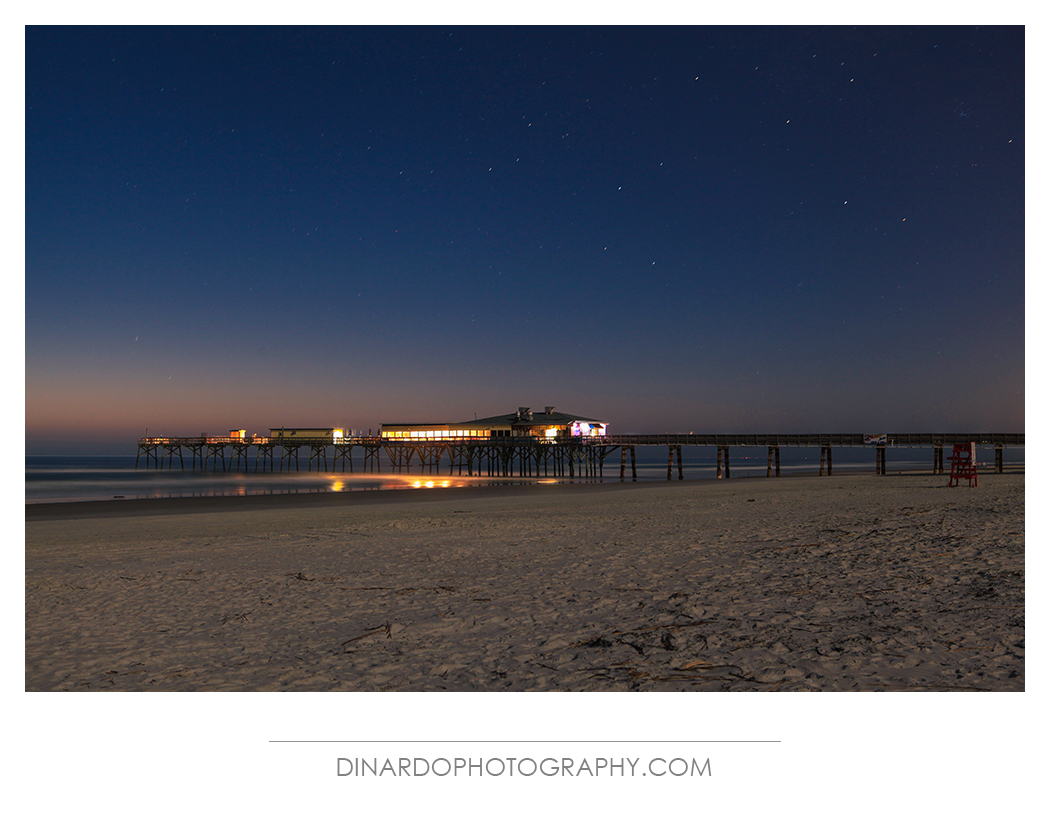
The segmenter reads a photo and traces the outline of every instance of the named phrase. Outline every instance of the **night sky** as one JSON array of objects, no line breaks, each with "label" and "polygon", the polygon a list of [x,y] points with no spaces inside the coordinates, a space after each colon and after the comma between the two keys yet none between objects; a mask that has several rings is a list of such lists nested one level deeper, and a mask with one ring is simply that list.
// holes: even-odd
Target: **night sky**
[{"label": "night sky", "polygon": [[25,139],[26,453],[134,453],[136,437],[292,426],[377,429],[381,423],[461,421],[544,405],[609,422],[611,433],[1024,431],[1024,28],[745,28],[684,27],[26,28]]}]

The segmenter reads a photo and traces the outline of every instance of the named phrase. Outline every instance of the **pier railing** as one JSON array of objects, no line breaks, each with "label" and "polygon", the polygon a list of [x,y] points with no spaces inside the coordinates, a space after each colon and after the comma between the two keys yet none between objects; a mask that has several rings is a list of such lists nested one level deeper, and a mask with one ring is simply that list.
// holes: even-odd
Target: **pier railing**
[{"label": "pier railing", "polygon": [[525,444],[556,444],[613,446],[626,445],[646,446],[687,445],[718,447],[732,446],[872,447],[879,444],[894,447],[924,447],[974,443],[980,446],[1001,446],[1021,447],[1025,446],[1025,433],[905,433],[878,435],[851,434],[712,434],[676,433],[582,437],[540,437],[536,436],[492,437],[453,436],[436,438],[387,438],[375,436],[346,437],[335,440],[329,437],[257,437],[248,438],[217,436],[168,437],[159,436],[139,438],[139,445],[267,445],[308,446],[315,445],[338,446],[369,445],[396,446],[452,443],[485,446],[515,446]]},{"label": "pier railing", "polygon": [[624,435],[582,439],[602,441],[606,444],[623,445],[692,445],[716,447],[758,446],[847,447],[872,447],[876,445],[887,445],[891,447],[926,447],[973,443],[980,445],[1024,446],[1024,433],[992,433],[980,432],[976,433],[919,433],[874,435],[868,434],[690,434]]}]

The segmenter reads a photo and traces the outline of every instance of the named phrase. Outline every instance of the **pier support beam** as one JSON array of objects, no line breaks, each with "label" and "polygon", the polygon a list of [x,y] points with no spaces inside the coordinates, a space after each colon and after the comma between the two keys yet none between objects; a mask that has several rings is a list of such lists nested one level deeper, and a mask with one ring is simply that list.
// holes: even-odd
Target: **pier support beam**
[{"label": "pier support beam", "polygon": [[673,460],[676,454],[677,456],[678,476],[679,480],[684,480],[682,458],[681,445],[669,445],[668,457],[667,479],[672,480],[672,474]]},{"label": "pier support beam", "polygon": [[773,476],[775,470],[775,476],[780,477],[780,450],[779,446],[769,446],[767,458],[767,477]]},{"label": "pier support beam", "polygon": [[196,470],[198,461],[200,462],[200,467],[201,471],[205,471],[205,455],[204,451],[205,441],[202,439],[198,441],[187,442],[187,446],[190,450],[191,454],[191,470]]},{"label": "pier support beam", "polygon": [[[606,457],[610,455],[619,446],[595,446],[595,451],[597,459],[597,471],[596,475],[600,481],[603,481],[604,475],[604,464]],[[546,477],[546,466],[544,473]]]},{"label": "pier support beam", "polygon": [[944,473],[944,449],[943,445],[936,445],[934,448],[934,464],[933,473],[936,475]]},{"label": "pier support beam", "polygon": [[361,445],[364,450],[363,472],[381,472],[379,454],[382,447],[380,443],[365,443]]},{"label": "pier support beam", "polygon": [[1000,444],[995,445],[995,472],[1000,474],[1004,472],[1003,452],[1005,448]]},{"label": "pier support beam", "polygon": [[248,469],[248,452],[251,444],[245,443],[233,442],[231,445],[231,457],[229,469],[232,473],[239,470],[241,464],[243,464],[244,472],[247,473]]},{"label": "pier support beam", "polygon": [[288,470],[291,471],[291,467],[294,460],[296,473],[299,471],[299,464],[298,460],[299,446],[282,443],[282,455],[280,465],[280,471],[285,471],[285,463],[287,460],[288,466]]},{"label": "pier support beam", "polygon": [[384,446],[391,463],[392,469],[399,473],[404,469],[409,469],[415,451],[414,447],[404,443]]},{"label": "pier support beam", "polygon": [[716,478],[719,479],[723,478],[723,462],[724,464],[724,478],[730,479],[729,450],[729,446],[717,446],[716,469]]},{"label": "pier support beam", "polygon": [[353,464],[352,455],[353,445],[349,443],[340,443],[334,447],[333,470],[341,463],[342,467],[342,473],[346,472],[349,465],[349,471],[353,474]]},{"label": "pier support beam", "polygon": [[449,445],[447,449],[449,456],[449,476],[454,476],[457,466],[461,477],[465,465],[468,470],[468,475],[472,475],[472,469],[470,459],[470,453],[465,445],[454,443]]},{"label": "pier support beam", "polygon": [[268,470],[272,473],[274,469],[273,466],[273,455],[274,443],[257,444],[257,450],[255,466],[256,473],[260,470],[260,464],[264,474],[267,470],[267,465],[270,466]]},{"label": "pier support beam", "polygon": [[876,448],[876,475],[886,475],[886,445],[878,445]]},{"label": "pier support beam", "polygon": [[216,471],[220,462],[222,465],[222,471],[227,472],[225,453],[226,445],[223,443],[216,443],[208,442],[206,444],[207,452],[205,456],[204,469],[202,470],[207,470],[207,461],[210,460],[212,465],[212,472]]},{"label": "pier support beam", "polygon": [[163,446],[165,452],[161,456],[161,464],[166,458],[168,465],[168,470],[171,470],[173,462],[174,455],[178,454],[180,461],[180,469],[184,469],[184,464],[182,454],[181,445],[177,443],[165,443]]},{"label": "pier support beam", "polygon": [[318,466],[318,470],[320,473],[322,464],[326,473],[328,472],[327,453],[327,445],[320,445],[310,444],[311,454],[308,464],[308,471],[312,471],[312,465],[316,462]]},{"label": "pier support beam", "polygon": [[139,458],[145,456],[145,468],[148,469],[151,461],[153,462],[155,467],[159,469],[159,464],[157,454],[157,444],[150,442],[140,441],[136,458],[135,471],[139,466]]},{"label": "pier support beam", "polygon": [[626,460],[629,452],[630,456],[632,476],[632,481],[637,481],[637,476],[635,452],[635,446],[632,445],[628,446],[621,446],[621,455],[620,482],[625,481]]},{"label": "pier support beam", "polygon": [[438,443],[429,443],[421,444],[413,443],[410,444],[414,451],[416,457],[419,461],[421,474],[426,473],[432,474],[436,473],[440,473],[440,464],[447,448],[446,444]]},{"label": "pier support beam", "polygon": [[820,476],[828,475],[832,475],[832,451],[831,446],[821,446],[820,467]]}]

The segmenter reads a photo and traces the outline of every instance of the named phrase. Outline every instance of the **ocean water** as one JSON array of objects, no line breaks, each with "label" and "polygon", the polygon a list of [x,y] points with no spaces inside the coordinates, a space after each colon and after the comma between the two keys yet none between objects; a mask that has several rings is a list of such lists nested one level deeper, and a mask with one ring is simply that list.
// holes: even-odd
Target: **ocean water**
[{"label": "ocean water", "polygon": [[[380,473],[363,473],[363,463],[354,458],[354,473],[330,471],[266,472],[221,472],[180,469],[135,468],[135,456],[26,456],[25,503],[38,503],[153,498],[389,490],[436,490],[452,487],[494,488],[501,485],[560,482],[619,482],[620,452],[615,451],[607,457],[601,477],[556,478],[552,477],[471,477],[450,474],[447,459],[440,470],[423,470],[417,465],[398,474],[384,458]],[[886,470],[890,473],[909,471],[933,473],[933,450],[918,448],[888,448]],[[765,477],[767,457],[765,448],[733,447],[730,451],[731,478]],[[638,481],[667,480],[667,447],[637,447],[635,452]],[[875,451],[867,448],[835,448],[832,452],[834,473],[874,473]],[[684,479],[715,479],[715,448],[682,446]],[[781,475],[819,474],[820,448],[781,448]],[[1024,466],[1024,448],[1006,448],[1003,461],[1010,467]],[[978,465],[991,470],[994,462],[994,449],[978,449]],[[945,468],[950,468],[950,448],[945,453]],[[678,479],[677,462],[673,463],[672,478]],[[629,458],[625,478],[632,478]]]}]

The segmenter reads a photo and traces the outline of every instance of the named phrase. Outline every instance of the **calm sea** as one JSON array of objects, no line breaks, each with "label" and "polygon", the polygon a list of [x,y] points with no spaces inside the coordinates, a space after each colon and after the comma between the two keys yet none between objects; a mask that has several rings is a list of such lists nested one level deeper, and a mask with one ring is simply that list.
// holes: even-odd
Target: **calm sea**
[{"label": "calm sea", "polygon": [[[292,472],[209,472],[175,469],[135,468],[135,456],[26,456],[25,503],[37,503],[148,498],[382,490],[424,490],[451,487],[485,487],[513,484],[565,481],[542,477],[524,478],[469,477],[449,474],[447,463],[441,473],[422,472],[415,465],[410,472],[394,473],[388,462],[382,462],[383,473],[362,473],[362,463],[354,462],[354,473],[306,471]],[[715,479],[715,448],[682,446],[685,479]],[[933,449],[887,449],[887,471],[932,471]],[[735,478],[766,475],[766,452],[764,448],[731,448],[731,476]],[[640,446],[636,451],[638,480],[667,480],[667,448]],[[786,448],[781,449],[781,474],[819,473],[820,448]],[[841,448],[833,450],[833,468],[836,473],[874,472],[874,450]],[[575,482],[619,482],[620,452],[614,452],[607,458],[602,479],[576,477]],[[1003,460],[1013,467],[1024,463],[1024,448],[1007,448]],[[978,462],[990,468],[995,456],[991,448],[978,450]],[[949,467],[950,449],[945,453],[945,466]],[[625,476],[632,479],[629,460]],[[672,474],[677,479],[677,463]]]}]

